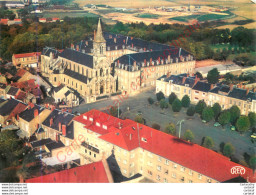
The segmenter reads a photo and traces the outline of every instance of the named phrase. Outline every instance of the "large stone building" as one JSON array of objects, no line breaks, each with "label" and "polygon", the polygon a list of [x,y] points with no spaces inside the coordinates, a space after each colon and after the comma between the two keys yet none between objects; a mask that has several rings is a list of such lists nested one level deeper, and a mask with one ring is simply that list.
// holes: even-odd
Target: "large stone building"
[{"label": "large stone building", "polygon": [[164,75],[156,80],[156,93],[162,91],[165,96],[169,96],[172,92],[176,94],[179,99],[182,99],[184,95],[188,95],[192,103],[195,104],[200,100],[204,100],[207,105],[211,106],[215,103],[219,103],[222,109],[228,109],[234,105],[238,106],[241,112],[241,114],[246,115],[250,112],[256,112],[256,95],[255,91],[251,91],[247,89],[242,88],[242,86],[226,85],[216,84],[216,85],[201,81],[195,76],[191,76],[184,74],[179,75]]},{"label": "large stone building", "polygon": [[42,53],[41,58],[41,70],[44,76],[48,77],[51,83],[55,86],[64,84],[78,91],[84,98],[88,102],[96,101],[101,96],[106,96],[118,92],[133,94],[139,92],[145,88],[155,86],[155,80],[162,75],[169,73],[173,74],[188,73],[194,73],[195,61],[192,55],[180,48],[171,47],[167,45],[149,42],[131,37],[102,32],[100,20],[99,20],[97,32],[94,33],[94,37],[90,37],[86,40],[74,45],[72,44],[70,49],[65,49],[62,53],[51,48],[45,48]]}]

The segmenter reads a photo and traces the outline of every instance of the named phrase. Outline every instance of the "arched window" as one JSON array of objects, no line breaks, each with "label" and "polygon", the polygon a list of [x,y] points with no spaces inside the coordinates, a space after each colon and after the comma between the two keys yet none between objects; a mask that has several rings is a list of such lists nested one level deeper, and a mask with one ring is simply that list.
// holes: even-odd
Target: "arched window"
[{"label": "arched window", "polygon": [[84,68],[82,68],[82,75],[84,75]]},{"label": "arched window", "polygon": [[77,68],[79,74],[79,65]]},{"label": "arched window", "polygon": [[100,72],[100,76],[103,76],[103,69],[101,67]]},{"label": "arched window", "polygon": [[75,71],[75,64],[73,64],[73,71]]},{"label": "arched window", "polygon": [[88,73],[88,68],[86,71],[86,76],[88,77],[89,76]]},{"label": "arched window", "polygon": [[103,54],[103,46],[100,46],[100,54]]}]

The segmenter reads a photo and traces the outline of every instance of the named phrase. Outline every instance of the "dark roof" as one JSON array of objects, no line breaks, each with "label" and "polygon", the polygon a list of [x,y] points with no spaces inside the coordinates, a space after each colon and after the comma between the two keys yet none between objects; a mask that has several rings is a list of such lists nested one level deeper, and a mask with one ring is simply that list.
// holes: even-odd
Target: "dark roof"
[{"label": "dark roof", "polygon": [[0,107],[0,115],[2,116],[6,116],[10,114],[15,108],[19,103],[20,102],[14,99],[8,99],[10,100],[5,100],[7,101],[2,103],[4,104]]},{"label": "dark roof", "polygon": [[7,100],[5,99],[0,98],[0,104],[5,101]]},{"label": "dark roof", "polygon": [[234,87],[232,91],[229,92],[228,97],[230,97],[242,100],[246,100],[251,101],[253,99],[255,99],[255,93],[254,93],[251,91],[250,90],[248,94],[246,94],[247,92],[247,90]]},{"label": "dark roof", "polygon": [[[75,116],[76,115],[71,114],[67,112],[63,112],[59,110],[55,109],[55,110],[51,112],[51,114],[47,117],[43,123],[43,125],[44,125],[51,128],[56,130],[59,131],[59,123],[61,123],[61,125],[66,125],[66,137],[70,138],[72,139],[74,135],[73,136],[74,132],[73,129],[73,125],[72,121]],[[50,119],[53,118],[53,123],[51,127],[50,125]]]},{"label": "dark roof", "polygon": [[51,151],[58,148],[66,146],[60,141],[57,142],[53,141],[55,142],[51,142],[45,145],[49,150],[50,151]]},{"label": "dark roof", "polygon": [[195,80],[194,78],[189,77],[187,78],[186,79],[184,85],[187,85],[191,88],[194,86]]},{"label": "dark roof", "polygon": [[34,110],[38,109],[38,114],[40,114],[44,109],[43,107],[36,105],[35,104],[33,108],[28,107],[25,111],[24,111],[20,113],[19,117],[25,120],[26,121],[30,122],[33,118],[34,120]]},{"label": "dark roof", "polygon": [[209,92],[218,94],[221,87],[222,86],[217,86],[215,87],[211,90]]},{"label": "dark roof", "polygon": [[[115,63],[119,61],[119,64],[122,65],[130,67],[128,69],[129,71],[133,70],[131,68],[133,65],[134,61],[136,61],[136,65],[140,67],[141,68],[142,66],[142,62],[143,64],[145,59],[148,63],[152,57],[152,61],[154,61],[156,67],[157,63],[156,63],[160,58],[161,60],[163,59],[167,58],[168,52],[166,53],[166,57],[164,55],[164,51],[162,50],[159,51],[145,52],[139,53],[127,54],[120,57],[115,60],[112,64],[113,67]],[[179,62],[180,62],[179,52],[171,52],[171,57],[173,60],[174,63],[176,59],[177,57]],[[189,55],[190,54],[186,51],[182,49],[181,48],[180,56],[182,56],[184,57]],[[164,59],[163,63],[164,64],[166,64],[166,61]]]},{"label": "dark roof", "polygon": [[226,85],[222,85],[219,91],[221,92],[228,93],[230,91],[230,87]]},{"label": "dark roof", "polygon": [[62,89],[62,88],[66,85],[62,84],[60,85],[57,87],[56,87],[53,89],[55,93],[56,93]]},{"label": "dark roof", "polygon": [[63,95],[68,96],[71,92],[69,90]]},{"label": "dark roof", "polygon": [[42,55],[49,56],[50,56],[50,53],[53,53],[54,54],[54,58],[57,58],[60,54],[61,53],[57,50],[53,48],[47,47],[43,49],[42,54]]},{"label": "dark roof", "polygon": [[0,88],[5,89],[6,88],[6,84],[2,83],[0,83]]},{"label": "dark roof", "polygon": [[91,68],[93,68],[93,56],[74,50],[70,49],[65,49],[59,56],[61,57],[69,60]]},{"label": "dark roof", "polygon": [[88,78],[88,77],[73,71],[69,69],[66,69],[64,72],[65,75],[72,77],[72,78],[80,81],[86,84],[88,83],[86,82],[91,80],[91,78]]},{"label": "dark roof", "polygon": [[46,138],[48,139],[44,139],[37,141],[31,142],[32,147],[34,148],[42,146],[47,144],[53,142],[50,138]]},{"label": "dark roof", "polygon": [[193,88],[194,90],[198,90],[201,91],[206,92],[210,91],[211,87],[211,84],[199,81],[198,81]]},{"label": "dark roof", "polygon": [[15,96],[17,93],[19,89],[20,88],[12,87],[8,90],[7,94],[10,95]]}]

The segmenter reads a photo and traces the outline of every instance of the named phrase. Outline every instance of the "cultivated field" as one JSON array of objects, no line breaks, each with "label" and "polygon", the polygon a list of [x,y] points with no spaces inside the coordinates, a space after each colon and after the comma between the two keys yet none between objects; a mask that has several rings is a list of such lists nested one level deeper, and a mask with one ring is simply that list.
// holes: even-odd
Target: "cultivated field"
[{"label": "cultivated field", "polygon": [[[203,22],[207,20],[217,20],[219,19],[229,23],[239,20],[256,19],[256,4],[254,4],[249,0],[218,0],[214,1],[210,0],[190,0],[190,7],[192,11],[196,6],[200,5],[200,9],[190,12],[186,10],[188,6],[189,2],[188,0],[138,0],[134,1],[130,0],[107,0],[109,1],[101,0],[76,0],[76,2],[83,6],[87,4],[93,4],[95,5],[102,4],[110,6],[114,8],[98,8],[97,10],[86,9],[86,11],[103,16],[105,18],[111,19],[119,21],[126,23],[131,22],[143,22],[147,24],[153,23],[157,24],[162,23],[170,23],[168,24],[177,23],[186,24],[194,22],[196,20]],[[161,6],[171,8],[180,9],[183,7],[184,10],[167,12],[160,9],[154,9],[154,7],[159,7]],[[241,25],[248,28],[256,28],[256,21],[248,24]],[[239,25],[230,24],[219,27],[220,28],[233,28],[239,26]],[[227,13],[223,11],[214,11],[222,7],[226,8],[231,11]],[[115,8],[132,8],[136,10],[115,10]]]}]

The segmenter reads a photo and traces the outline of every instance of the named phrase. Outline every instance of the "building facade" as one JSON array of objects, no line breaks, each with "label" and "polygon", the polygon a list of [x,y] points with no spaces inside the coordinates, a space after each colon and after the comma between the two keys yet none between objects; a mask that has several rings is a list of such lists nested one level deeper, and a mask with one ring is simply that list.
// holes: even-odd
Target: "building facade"
[{"label": "building facade", "polygon": [[172,92],[176,94],[180,100],[184,95],[188,95],[190,97],[191,103],[196,104],[199,100],[204,100],[208,106],[213,106],[214,103],[219,103],[222,109],[228,109],[235,105],[239,107],[241,114],[246,115],[250,112],[256,112],[256,95],[255,91],[250,91],[249,89],[245,89],[240,86],[228,85],[230,86],[217,84],[216,85],[210,84],[206,82],[201,81],[196,76],[182,75],[165,75],[157,79],[156,84],[156,93],[162,91],[165,96],[169,96]]},{"label": "building facade", "polygon": [[100,20],[97,29],[93,37],[88,37],[88,39],[76,44],[71,44],[71,49],[65,49],[62,53],[46,47],[42,53],[40,70],[44,76],[48,77],[50,81],[54,86],[58,86],[64,84],[80,93],[83,96],[87,103],[96,101],[100,96],[108,96],[117,92],[121,92],[125,94],[134,94],[138,93],[142,90],[156,86],[155,80],[161,76],[168,73],[174,74],[187,73],[193,74],[195,66],[195,61],[193,56],[181,48],[176,48],[161,44],[149,42],[131,37],[102,32]]}]

